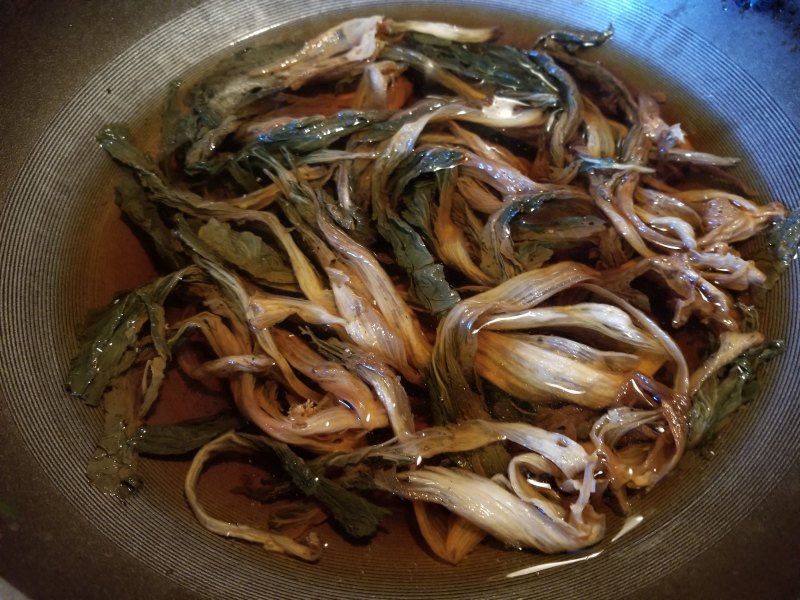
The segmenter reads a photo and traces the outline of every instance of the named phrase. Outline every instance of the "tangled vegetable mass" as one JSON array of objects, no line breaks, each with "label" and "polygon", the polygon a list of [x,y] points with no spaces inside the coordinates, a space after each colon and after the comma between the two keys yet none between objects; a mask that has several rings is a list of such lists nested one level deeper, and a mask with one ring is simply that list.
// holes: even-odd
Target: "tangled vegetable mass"
[{"label": "tangled vegetable mass", "polygon": [[[781,349],[757,330],[756,291],[767,288],[794,253],[800,225],[781,203],[756,203],[730,169],[738,160],[695,150],[679,124],[669,124],[659,114],[664,98],[635,94],[596,60],[597,50],[612,34],[547,33],[526,50],[500,44],[496,30],[370,16],[341,23],[304,44],[248,49],[225,61],[193,85],[173,85],[164,114],[160,150],[154,158],[138,148],[122,126],[101,131],[98,142],[129,174],[117,189],[117,204],[143,237],[164,275],[118,298],[91,319],[67,381],[72,394],[106,411],[105,430],[87,469],[89,479],[102,491],[124,497],[139,487],[138,455],[193,456],[184,487],[187,501],[201,523],[212,531],[307,560],[319,559],[323,545],[314,527],[328,518],[345,537],[369,538],[379,529],[388,497],[409,500],[422,537],[436,556],[456,564],[488,535],[511,547],[556,553],[588,547],[604,538],[607,514],[627,512],[633,496],[663,481],[690,448],[706,440],[725,417],[753,395],[758,365]],[[258,495],[275,517],[259,528],[216,518],[200,502],[196,488],[210,461],[232,451],[270,456],[275,468]],[[226,410],[169,424],[148,421],[173,370],[224,399]],[[768,228],[773,237],[748,257],[740,244]]]}]

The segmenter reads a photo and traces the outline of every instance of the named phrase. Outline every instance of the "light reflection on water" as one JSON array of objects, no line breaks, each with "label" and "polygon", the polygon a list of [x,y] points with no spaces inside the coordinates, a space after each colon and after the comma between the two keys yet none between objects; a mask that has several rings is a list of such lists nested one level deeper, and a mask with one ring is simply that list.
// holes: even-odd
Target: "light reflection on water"
[{"label": "light reflection on water", "polygon": [[[586,561],[595,558],[601,554],[607,548],[602,548],[590,554],[562,560],[554,561],[536,565],[508,573],[504,577],[512,578],[540,573],[540,572],[559,567]],[[641,515],[635,515],[627,518],[617,533],[611,539],[609,543],[613,543],[634,529],[642,523],[645,518]]]}]

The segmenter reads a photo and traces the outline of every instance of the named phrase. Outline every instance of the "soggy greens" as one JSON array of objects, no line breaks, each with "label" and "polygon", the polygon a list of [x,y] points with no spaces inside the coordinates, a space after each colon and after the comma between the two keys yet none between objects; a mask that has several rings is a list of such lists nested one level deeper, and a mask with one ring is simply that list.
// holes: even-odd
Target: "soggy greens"
[{"label": "soggy greens", "polygon": [[[511,547],[554,553],[581,549],[603,539],[608,511],[627,512],[632,497],[664,480],[688,448],[708,440],[727,416],[754,395],[759,366],[781,349],[759,332],[754,303],[797,249],[797,214],[741,196],[728,169],[738,161],[696,150],[680,126],[664,120],[658,100],[633,91],[589,54],[613,35],[550,32],[525,49],[502,45],[497,31],[373,16],[345,21],[304,44],[243,51],[195,83],[170,88],[158,157],[149,157],[123,126],[111,125],[99,134],[100,145],[131,174],[118,187],[116,201],[128,221],[139,230],[164,274],[92,315],[67,381],[73,395],[105,410],[105,428],[88,468],[89,479],[104,492],[125,497],[140,486],[138,456],[192,457],[184,493],[198,520],[211,531],[307,560],[319,559],[324,545],[313,527],[328,518],[346,538],[368,539],[380,529],[389,497],[410,500],[423,540],[443,561],[459,562],[488,535]],[[260,485],[230,490],[266,504],[281,504],[260,528],[215,517],[204,508],[197,487],[209,465],[233,453],[268,457],[274,470]],[[151,417],[162,403],[173,402],[169,380],[176,377],[221,399],[220,411],[163,422]],[[775,224],[773,240],[748,259],[740,245]]]}]

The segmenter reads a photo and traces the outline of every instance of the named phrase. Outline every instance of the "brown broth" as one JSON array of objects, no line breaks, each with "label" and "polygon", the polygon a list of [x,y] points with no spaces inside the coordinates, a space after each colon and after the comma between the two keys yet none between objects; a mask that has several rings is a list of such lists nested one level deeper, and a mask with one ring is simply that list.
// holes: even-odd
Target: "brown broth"
[{"label": "brown broth", "polygon": [[99,266],[102,274],[99,278],[101,288],[97,292],[97,306],[104,305],[121,292],[138,287],[152,280],[158,274],[140,240],[124,220],[120,211],[113,201],[113,187],[106,192],[108,199],[108,208],[104,212],[98,229],[100,237],[97,243],[102,260]]}]

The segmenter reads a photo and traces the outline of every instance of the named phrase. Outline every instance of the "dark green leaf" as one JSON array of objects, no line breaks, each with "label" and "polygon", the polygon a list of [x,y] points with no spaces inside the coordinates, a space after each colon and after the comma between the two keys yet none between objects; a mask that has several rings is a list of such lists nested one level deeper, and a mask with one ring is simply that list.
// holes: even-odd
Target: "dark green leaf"
[{"label": "dark green leaf", "polygon": [[395,180],[393,196],[397,197],[410,182],[425,174],[453,168],[464,162],[467,157],[461,150],[443,147],[441,148],[429,148],[416,151],[399,164],[393,175]]},{"label": "dark green leaf", "polygon": [[540,242],[533,241],[531,242],[526,242],[516,245],[515,250],[515,258],[522,266],[523,270],[529,270],[543,266],[553,255],[553,248]]},{"label": "dark green leaf", "polygon": [[[193,91],[195,98],[193,109],[211,129],[217,126],[212,119],[216,119],[216,123],[229,114],[257,100],[266,98],[285,87],[285,80],[279,75],[272,71],[264,73],[265,68],[279,58],[290,55],[300,49],[303,43],[284,42],[255,47],[248,47],[221,61],[199,82]],[[212,103],[218,110],[211,110]]]},{"label": "dark green leaf", "polygon": [[547,42],[551,44],[555,43],[571,55],[583,49],[600,46],[607,42],[613,35],[613,27],[609,26],[606,30],[601,32],[595,31],[580,32],[570,31],[563,31],[557,30],[548,32],[541,37],[537,45]]},{"label": "dark green leaf", "polygon": [[192,254],[193,260],[209,277],[215,283],[216,287],[225,299],[228,307],[242,324],[247,323],[247,318],[245,314],[245,308],[248,302],[248,297],[240,279],[234,272],[225,267],[220,259],[212,249],[201,239],[182,216],[178,215],[175,219],[177,236]]},{"label": "dark green leaf", "polygon": [[146,321],[147,315],[146,309],[132,293],[114,301],[110,306],[94,315],[95,321],[88,325],[82,336],[79,351],[73,359],[68,376],[68,386],[72,394],[81,398],[88,404],[94,406],[99,405],[103,393],[113,378],[131,366],[136,356],[128,352],[138,338],[139,331]]},{"label": "dark green leaf", "polygon": [[554,163],[559,168],[564,165],[564,146],[576,133],[582,118],[582,102],[579,89],[571,75],[556,63],[548,53],[532,50],[527,54],[531,61],[555,83],[560,95],[562,109],[550,131],[550,153]]},{"label": "dark green leaf", "polygon": [[473,85],[487,93],[500,93],[505,96],[510,97],[542,99],[547,97],[545,104],[552,105],[554,98],[553,93],[556,89],[554,84],[547,75],[526,59],[525,54],[520,50],[502,45],[486,43],[478,44],[465,44],[440,40],[423,35],[415,34],[408,37],[410,44],[407,48],[402,46],[392,46],[383,51],[383,57],[404,62],[424,73],[428,69],[426,61],[431,60],[439,66],[469,81]]},{"label": "dark green leaf", "polygon": [[341,111],[330,117],[317,116],[305,117],[294,120],[287,124],[273,129],[258,136],[257,141],[242,151],[237,160],[247,160],[251,157],[257,158],[259,154],[264,152],[271,153],[287,150],[296,153],[306,153],[328,147],[343,137],[350,135],[366,128],[375,122],[382,120],[381,116],[373,113],[354,111]]},{"label": "dark green leaf", "polygon": [[238,494],[243,495],[252,500],[266,504],[274,502],[278,500],[297,495],[297,492],[291,482],[287,480],[275,480],[273,481],[262,481],[260,485],[254,485],[247,483],[233,488],[232,492]]},{"label": "dark green leaf", "polygon": [[414,187],[413,194],[405,197],[405,208],[401,213],[402,218],[413,227],[422,233],[428,243],[435,239],[433,231],[432,208],[434,195],[438,189],[433,182],[418,182]]},{"label": "dark green leaf", "polygon": [[131,179],[126,178],[116,187],[115,201],[125,215],[149,237],[153,244],[153,248],[165,267],[171,271],[176,270],[185,265],[186,261],[177,249],[169,227],[162,220],[155,205],[149,201],[143,189]]},{"label": "dark green leaf", "polygon": [[529,195],[521,196],[507,202],[497,211],[491,215],[486,224],[482,233],[481,246],[481,270],[501,281],[511,278],[521,271],[521,267],[514,254],[511,236],[511,221],[521,213],[532,213],[539,209],[548,198],[548,194],[540,193]]},{"label": "dark green leaf", "polygon": [[434,314],[439,314],[447,310],[459,301],[460,297],[447,281],[441,264],[436,262],[419,234],[406,222],[396,215],[391,215],[378,224],[379,233],[391,244],[398,263],[408,274],[411,281],[411,292],[414,298],[428,311]]},{"label": "dark green leaf", "polygon": [[548,40],[544,44],[549,53],[560,63],[566,67],[575,79],[594,90],[593,98],[598,106],[602,108],[612,117],[621,117],[626,124],[635,124],[638,120],[637,102],[628,88],[622,81],[597,61],[586,60],[573,56],[560,45],[557,40]]},{"label": "dark green leaf", "polygon": [[375,533],[381,520],[388,515],[389,511],[370,502],[354,493],[347,490],[328,478],[318,474],[307,466],[305,462],[285,444],[265,437],[241,434],[241,437],[249,441],[255,447],[270,450],[277,454],[286,472],[296,487],[307,496],[315,498],[327,508],[333,517],[349,535],[359,538],[370,536]]},{"label": "dark green leaf", "polygon": [[509,394],[503,390],[484,380],[480,382],[482,392],[490,415],[496,420],[508,422],[530,422],[536,415],[539,408],[536,403],[529,403],[524,401]]},{"label": "dark green leaf", "polygon": [[195,214],[201,201],[199,197],[187,192],[180,191],[167,185],[152,159],[134,145],[126,128],[118,125],[112,125],[103,129],[97,138],[102,148],[108,152],[114,159],[133,170],[136,174],[141,184],[152,199],[171,208],[191,214]]},{"label": "dark green leaf", "polygon": [[515,198],[507,200],[502,207],[490,216],[485,225],[481,238],[481,269],[486,273],[503,280],[513,277],[521,271],[522,267],[515,252],[511,236],[512,232],[512,221],[520,215],[535,213],[546,203],[557,202],[571,203],[575,200],[580,200],[582,192],[565,187],[537,193],[521,195]]},{"label": "dark green leaf", "polygon": [[238,414],[230,412],[223,412],[213,416],[189,420],[174,424],[154,425],[142,425],[131,438],[131,444],[140,454],[161,455],[180,455],[189,453],[201,447],[227,431],[238,428],[241,424],[241,419]]}]

